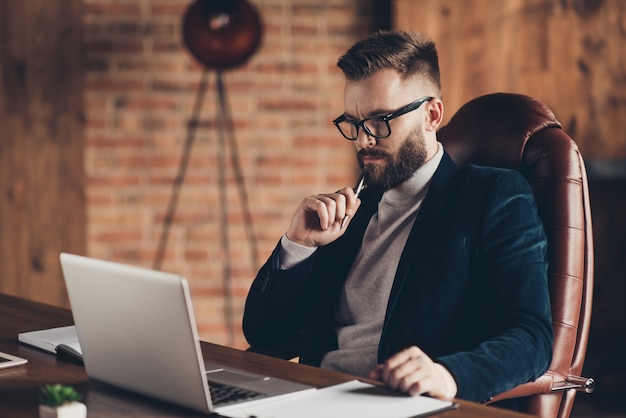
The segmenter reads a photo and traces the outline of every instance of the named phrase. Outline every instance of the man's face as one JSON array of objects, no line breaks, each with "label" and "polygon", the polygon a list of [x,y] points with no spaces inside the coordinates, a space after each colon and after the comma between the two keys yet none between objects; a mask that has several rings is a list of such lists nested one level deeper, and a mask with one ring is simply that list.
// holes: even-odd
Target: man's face
[{"label": "man's face", "polygon": [[[408,180],[419,167],[430,157],[423,128],[424,112],[423,107],[389,121],[391,133],[387,138],[377,139],[370,136],[361,128],[355,143],[359,165],[365,170],[368,187],[385,191],[395,187]],[[417,80],[402,80],[399,74],[393,69],[383,69],[361,81],[347,81],[344,94],[345,108],[345,116],[357,120],[386,115],[426,95],[425,90]]]}]

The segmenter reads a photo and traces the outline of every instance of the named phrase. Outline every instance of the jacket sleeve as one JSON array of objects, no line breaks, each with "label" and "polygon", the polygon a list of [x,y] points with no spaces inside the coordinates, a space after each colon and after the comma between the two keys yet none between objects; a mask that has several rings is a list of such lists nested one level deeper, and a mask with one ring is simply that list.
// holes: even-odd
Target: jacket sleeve
[{"label": "jacket sleeve", "polygon": [[547,280],[546,239],[542,224],[538,215],[532,191],[523,177],[514,171],[499,176],[491,189],[481,223],[478,247],[481,272],[488,277],[489,294],[493,299],[482,302],[493,305],[493,312],[497,312],[497,318],[491,318],[498,324],[496,333],[488,337],[471,349],[443,356],[435,359],[446,367],[455,378],[458,388],[457,397],[478,402],[485,402],[495,395],[537,378],[545,372],[551,360],[553,335]]},{"label": "jacket sleeve", "polygon": [[287,270],[280,270],[279,265],[279,243],[269,258],[259,271],[251,286],[246,301],[243,319],[243,331],[247,341],[252,345],[250,350],[285,358],[292,358],[299,354],[296,348],[304,321],[311,311],[310,307],[312,300],[306,297],[310,288],[310,279],[315,254]]}]

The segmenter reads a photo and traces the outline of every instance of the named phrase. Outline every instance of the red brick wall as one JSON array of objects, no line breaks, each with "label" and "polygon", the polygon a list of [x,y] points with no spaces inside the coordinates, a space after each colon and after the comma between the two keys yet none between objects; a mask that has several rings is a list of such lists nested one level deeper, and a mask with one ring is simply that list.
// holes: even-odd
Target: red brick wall
[{"label": "red brick wall", "polygon": [[[232,160],[232,146],[221,159],[215,126],[216,102],[215,73],[209,72],[209,84],[184,183],[180,191],[177,214],[171,227],[162,269],[183,274],[189,279],[201,338],[216,342],[246,347],[239,325],[247,290],[258,268],[271,252],[301,198],[312,193],[335,190],[354,181],[356,166],[352,145],[341,138],[330,121],[343,111],[342,93],[343,79],[335,64],[337,57],[381,20],[373,1],[345,0],[253,0],[265,25],[262,43],[256,54],[243,66],[224,72],[226,91],[253,224],[248,225]],[[84,0],[86,84],[85,101],[87,121],[85,167],[87,175],[88,252],[91,256],[150,267],[154,265],[164,218],[172,192],[202,69],[181,43],[181,17],[192,0]],[[223,251],[219,167],[219,162],[225,160],[229,253]],[[225,319],[224,266],[230,261],[229,288],[232,293],[232,329]],[[251,230],[257,251],[252,255]]]}]

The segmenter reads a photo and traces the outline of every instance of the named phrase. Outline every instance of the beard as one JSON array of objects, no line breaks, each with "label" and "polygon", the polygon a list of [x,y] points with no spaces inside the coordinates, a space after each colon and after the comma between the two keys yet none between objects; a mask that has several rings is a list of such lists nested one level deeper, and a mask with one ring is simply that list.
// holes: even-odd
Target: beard
[{"label": "beard", "polygon": [[[425,140],[421,131],[417,131],[404,140],[395,154],[392,154],[380,149],[374,148],[364,148],[357,152],[357,159],[360,166],[363,170],[365,174],[365,180],[368,187],[383,192],[392,189],[411,178],[415,171],[425,163],[427,154]],[[374,164],[364,165],[363,156],[383,157],[385,163],[379,164]]]}]

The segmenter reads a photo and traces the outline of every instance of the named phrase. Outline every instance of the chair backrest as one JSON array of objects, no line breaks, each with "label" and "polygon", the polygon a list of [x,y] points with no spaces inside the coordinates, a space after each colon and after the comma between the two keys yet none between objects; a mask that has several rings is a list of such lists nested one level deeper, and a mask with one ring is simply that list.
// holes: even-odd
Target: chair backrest
[{"label": "chair backrest", "polygon": [[523,94],[496,93],[479,97],[465,104],[438,133],[439,139],[453,159],[458,165],[475,164],[517,169],[527,178],[533,190],[548,239],[548,277],[552,309],[552,321],[555,335],[552,361],[548,372],[536,381],[522,385],[493,399],[519,398],[521,411],[538,416],[566,418],[570,415],[576,391],[572,389],[555,390],[567,387],[568,380],[581,374],[587,346],[591,315],[593,280],[593,238],[587,178],[584,163],[576,144],[562,129],[553,112],[540,102]]}]

